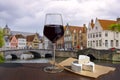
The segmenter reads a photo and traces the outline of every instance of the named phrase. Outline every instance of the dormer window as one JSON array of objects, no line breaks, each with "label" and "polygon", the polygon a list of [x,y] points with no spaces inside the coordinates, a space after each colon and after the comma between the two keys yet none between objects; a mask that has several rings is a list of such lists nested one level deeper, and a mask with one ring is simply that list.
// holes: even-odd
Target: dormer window
[{"label": "dormer window", "polygon": [[78,32],[81,33],[81,30]]},{"label": "dormer window", "polygon": [[76,33],[76,30],[74,30],[74,33]]}]

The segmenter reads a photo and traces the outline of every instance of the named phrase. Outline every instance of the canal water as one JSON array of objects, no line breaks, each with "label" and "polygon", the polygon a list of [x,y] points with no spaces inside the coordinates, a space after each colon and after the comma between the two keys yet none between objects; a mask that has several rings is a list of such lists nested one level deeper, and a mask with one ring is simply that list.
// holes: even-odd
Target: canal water
[{"label": "canal water", "polygon": [[[51,60],[53,59],[51,58],[38,58],[40,59],[35,59],[23,60],[18,59],[16,60],[6,60],[5,63],[47,63]],[[56,58],[56,62],[60,62],[66,59],[67,58]]]},{"label": "canal water", "polygon": [[[6,60],[5,63],[47,63],[51,60],[53,59],[51,58],[38,58],[40,59],[36,59],[22,60],[19,59],[15,60]],[[120,62],[109,61],[101,60],[94,60],[93,62],[97,64],[104,64],[106,65],[109,64],[107,65],[112,64],[120,64]],[[58,62],[58,63],[68,58],[56,58],[56,62]]]}]

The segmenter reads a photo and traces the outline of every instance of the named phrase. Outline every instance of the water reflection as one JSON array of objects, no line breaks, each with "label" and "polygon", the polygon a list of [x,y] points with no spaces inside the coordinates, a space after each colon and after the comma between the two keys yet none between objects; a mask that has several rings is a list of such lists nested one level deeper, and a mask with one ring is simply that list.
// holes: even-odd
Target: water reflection
[{"label": "water reflection", "polygon": [[[6,60],[5,63],[47,63],[51,60],[53,59],[51,58],[38,58],[40,59],[35,59],[23,60],[19,59],[15,60]],[[60,62],[66,59],[67,58],[56,58],[56,62]]]},{"label": "water reflection", "polygon": [[120,64],[120,61],[116,61],[104,60],[96,60],[92,61],[95,62],[97,64],[107,64],[105,65],[110,64]]},{"label": "water reflection", "polygon": [[36,59],[24,60],[16,59],[18,60],[6,60],[5,63],[47,63],[52,59],[50,58],[38,58],[40,59]]},{"label": "water reflection", "polygon": [[[51,60],[53,59],[51,58],[38,58],[40,59],[36,59],[22,60],[19,59],[15,60],[6,60],[5,63],[47,63]],[[105,65],[116,64],[120,64],[120,62],[111,61],[99,60],[95,60],[92,62],[95,62],[95,64]],[[58,63],[68,58],[56,58],[56,62],[58,62]]]}]

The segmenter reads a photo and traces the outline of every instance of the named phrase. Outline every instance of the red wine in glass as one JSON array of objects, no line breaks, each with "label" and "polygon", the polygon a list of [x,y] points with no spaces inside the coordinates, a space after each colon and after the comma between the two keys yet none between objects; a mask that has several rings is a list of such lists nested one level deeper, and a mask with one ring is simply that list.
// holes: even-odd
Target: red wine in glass
[{"label": "red wine in glass", "polygon": [[53,25],[45,25],[44,28],[44,35],[53,43],[54,43],[64,35],[64,29],[62,25],[55,25],[51,24]]}]

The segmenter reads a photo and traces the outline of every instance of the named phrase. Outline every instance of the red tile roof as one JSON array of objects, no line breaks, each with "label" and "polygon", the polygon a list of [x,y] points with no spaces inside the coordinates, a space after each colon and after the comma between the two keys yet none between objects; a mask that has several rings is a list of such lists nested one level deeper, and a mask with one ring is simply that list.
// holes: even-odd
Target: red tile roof
[{"label": "red tile roof", "polygon": [[18,34],[14,36],[18,39],[19,38],[25,38],[23,35],[19,34]]},{"label": "red tile roof", "polygon": [[112,24],[116,24],[117,22],[118,21],[110,20],[104,20],[98,19],[98,20],[100,24],[104,31],[105,30],[109,30],[109,26]]},{"label": "red tile roof", "polygon": [[85,32],[85,27],[75,26],[68,26],[68,27],[72,34],[73,33],[75,29],[77,33],[78,32],[80,32],[78,31],[82,30],[80,31]]},{"label": "red tile roof", "polygon": [[32,42],[35,36],[36,35],[30,35],[26,37],[26,38],[28,42]]}]

